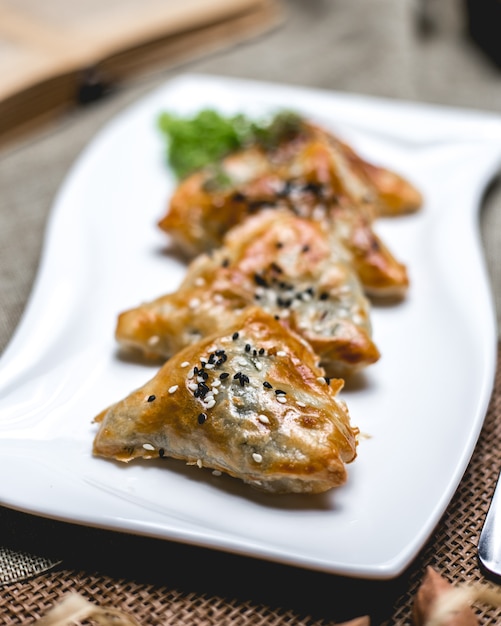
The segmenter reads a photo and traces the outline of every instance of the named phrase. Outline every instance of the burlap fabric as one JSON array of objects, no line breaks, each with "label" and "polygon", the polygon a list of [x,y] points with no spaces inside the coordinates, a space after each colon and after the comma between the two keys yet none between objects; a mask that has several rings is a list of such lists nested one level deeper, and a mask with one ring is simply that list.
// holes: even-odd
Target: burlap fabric
[{"label": "burlap fabric", "polygon": [[[118,607],[134,616],[140,624],[331,624],[369,613],[372,624],[409,624],[413,596],[429,563],[451,582],[485,580],[477,562],[476,545],[501,463],[501,374],[500,370],[482,434],[461,485],[432,537],[407,572],[395,580],[383,582],[358,581],[167,542],[74,526],[0,508],[0,624],[32,624],[70,590],[78,591],[96,604]],[[183,71],[200,72],[266,80],[501,112],[501,73],[467,37],[465,12],[461,1],[361,0],[287,0],[285,24],[255,40],[173,67],[168,58],[118,86],[107,99],[71,113],[0,151],[0,350],[6,346],[22,314],[35,277],[47,217],[55,194],[70,166],[97,130],[114,115],[165,80]],[[485,197],[479,220],[498,316],[501,320],[501,198],[499,186],[494,183]],[[476,605],[481,624],[495,624],[501,620],[500,610]]]}]

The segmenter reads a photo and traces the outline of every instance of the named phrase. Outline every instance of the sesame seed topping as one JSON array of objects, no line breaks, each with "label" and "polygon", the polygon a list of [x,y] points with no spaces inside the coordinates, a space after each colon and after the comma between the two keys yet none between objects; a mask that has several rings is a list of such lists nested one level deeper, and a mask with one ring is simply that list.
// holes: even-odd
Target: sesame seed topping
[{"label": "sesame seed topping", "polygon": [[202,277],[197,277],[194,282],[196,286],[204,286],[206,283],[205,279]]},{"label": "sesame seed topping", "polygon": [[190,309],[194,309],[197,308],[200,304],[200,299],[198,298],[192,298],[189,302],[189,307]]},{"label": "sesame seed topping", "polygon": [[199,424],[203,424],[207,419],[207,415],[204,413],[200,413],[198,416],[198,422]]},{"label": "sesame seed topping", "polygon": [[198,385],[197,384],[193,382],[188,384],[188,388],[192,391],[196,391],[198,389]]},{"label": "sesame seed topping", "polygon": [[184,368],[189,366],[189,362],[187,361],[183,361],[180,366],[180,367]]},{"label": "sesame seed topping", "polygon": [[267,381],[264,381],[263,384],[264,387],[270,389],[272,389],[272,385]]},{"label": "sesame seed topping", "polygon": [[148,401],[146,402],[153,402],[156,398],[156,396],[154,395],[149,395],[146,400]]},{"label": "sesame seed topping", "polygon": [[150,337],[149,337],[147,341],[147,342],[149,346],[153,346],[157,345],[160,341],[160,337],[158,335],[154,335]]},{"label": "sesame seed topping", "polygon": [[171,395],[172,394],[176,391],[177,391],[177,390],[179,386],[178,385],[174,385],[170,387],[168,391]]},{"label": "sesame seed topping", "polygon": [[201,459],[197,459],[196,464],[199,468],[202,468],[203,466],[203,464]]},{"label": "sesame seed topping", "polygon": [[266,415],[262,414],[259,414],[257,417],[258,421],[259,421],[263,424],[268,424],[270,423],[269,419]]},{"label": "sesame seed topping", "polygon": [[229,377],[229,374],[230,373],[224,372],[220,374],[219,378],[222,380],[227,379],[225,378]]},{"label": "sesame seed topping", "polygon": [[276,352],[277,356],[282,357],[288,356],[287,355],[287,353],[285,351],[281,350]]},{"label": "sesame seed topping", "polygon": [[234,340],[237,340],[239,336],[239,333],[238,332],[234,332],[232,336],[233,341]]},{"label": "sesame seed topping", "polygon": [[305,403],[301,401],[297,401],[297,405],[300,407],[304,408],[306,405]]},{"label": "sesame seed topping", "polygon": [[281,403],[286,403],[287,400],[285,396],[283,395],[280,395],[276,396],[277,401]]},{"label": "sesame seed topping", "polygon": [[212,473],[212,475],[218,477],[222,475],[221,471],[217,470],[213,470]]},{"label": "sesame seed topping", "polygon": [[146,450],[153,451],[155,449],[153,445],[149,443],[144,443],[142,447]]},{"label": "sesame seed topping", "polygon": [[251,348],[250,344],[246,344],[245,346],[245,350],[246,352],[250,352]]},{"label": "sesame seed topping", "polygon": [[212,387],[217,387],[221,385],[221,381],[220,379],[216,379],[212,381],[211,384]]},{"label": "sesame seed topping", "polygon": [[275,392],[276,395],[285,395],[286,393],[286,391],[280,389],[276,389]]},{"label": "sesame seed topping", "polygon": [[164,448],[159,448],[158,453],[159,453],[159,457],[162,458],[165,456],[165,452]]},{"label": "sesame seed topping", "polygon": [[327,384],[326,378],[322,376],[318,377],[317,376],[317,381],[324,384]]},{"label": "sesame seed topping", "polygon": [[209,401],[205,403],[206,408],[209,409],[214,407],[216,403],[216,402],[213,396]]},{"label": "sesame seed topping", "polygon": [[253,453],[252,456],[253,460],[257,463],[261,463],[263,459],[262,455],[261,455],[257,453]]}]

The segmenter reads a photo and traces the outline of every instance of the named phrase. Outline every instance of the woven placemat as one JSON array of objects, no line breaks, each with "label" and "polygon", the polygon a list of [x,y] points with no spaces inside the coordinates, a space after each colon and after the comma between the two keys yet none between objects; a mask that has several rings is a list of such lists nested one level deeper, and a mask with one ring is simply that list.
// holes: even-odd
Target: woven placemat
[{"label": "woven placemat", "polygon": [[[410,625],[413,599],[427,566],[431,566],[453,584],[479,581],[497,583],[486,578],[480,568],[477,557],[477,543],[501,465],[501,367],[498,367],[494,389],[485,422],[471,461],[455,495],[437,528],[411,566],[399,577],[390,581],[371,581],[355,580],[164,541],[60,523],[15,512],[2,510],[20,543],[30,550],[43,545],[57,555],[64,555],[62,562],[44,573],[0,587],[0,623],[5,626],[33,624],[69,592],[77,592],[98,606],[116,608],[135,618],[138,623],[150,626],[172,624],[215,626],[238,624],[249,626],[290,624],[312,626],[338,623],[363,615],[370,615],[371,625]],[[482,626],[501,623],[501,609],[475,604],[474,609]],[[501,343],[498,349],[498,366],[501,362]]]}]

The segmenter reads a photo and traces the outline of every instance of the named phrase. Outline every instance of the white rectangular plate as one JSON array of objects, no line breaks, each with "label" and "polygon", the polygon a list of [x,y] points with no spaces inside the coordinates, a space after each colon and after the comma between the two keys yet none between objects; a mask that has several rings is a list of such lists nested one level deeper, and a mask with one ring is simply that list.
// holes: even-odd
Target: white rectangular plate
[{"label": "white rectangular plate", "polygon": [[[492,115],[294,87],[188,74],[170,82],[114,119],[89,145],[70,172],[57,197],[48,226],[38,277],[23,318],[0,364],[0,504],[56,519],[188,543],[321,571],[366,578],[392,578],[413,560],[443,514],[465,471],[481,429],[492,390],[496,361],[496,321],[478,233],[478,212],[482,192],[501,162],[501,120]],[[185,264],[168,251],[168,237],[155,226],[165,210],[175,182],[166,165],[164,140],[155,123],[163,109],[190,115],[209,105],[227,113],[244,112],[255,117],[287,106],[329,127],[370,160],[402,172],[422,190],[425,200],[422,210],[412,216],[378,220],[374,228],[409,271],[411,287],[404,303],[373,307],[374,338],[382,353],[381,361],[367,369],[360,385],[342,390],[353,420],[364,434],[346,486],[320,496],[272,496],[261,494],[235,480],[169,460],[121,465],[91,456],[95,415],[152,377],[158,368],[118,358],[113,336],[118,312],[175,289],[185,273]]]}]

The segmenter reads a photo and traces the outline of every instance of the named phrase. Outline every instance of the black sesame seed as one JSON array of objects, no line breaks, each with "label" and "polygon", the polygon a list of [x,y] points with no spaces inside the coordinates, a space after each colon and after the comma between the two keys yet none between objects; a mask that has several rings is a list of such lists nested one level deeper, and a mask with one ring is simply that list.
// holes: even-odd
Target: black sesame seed
[{"label": "black sesame seed", "polygon": [[234,340],[237,340],[239,336],[239,333],[238,332],[234,332],[232,336],[233,341]]},{"label": "black sesame seed", "polygon": [[225,354],[225,350],[223,349],[219,349],[215,351],[215,355],[218,356],[220,356]]},{"label": "black sesame seed", "polygon": [[229,375],[229,373],[225,372],[224,372],[220,374],[219,378],[222,380],[226,379]]},{"label": "black sesame seed", "polygon": [[319,297],[321,299],[319,300],[324,300],[328,299],[329,295],[327,292],[322,292]]},{"label": "black sesame seed", "polygon": [[259,351],[259,355],[263,355],[265,351],[265,349],[264,348],[260,348]]},{"label": "black sesame seed", "polygon": [[245,347],[245,351],[248,352],[252,349],[251,348],[250,344],[246,344]]},{"label": "black sesame seed", "polygon": [[165,452],[164,448],[159,448],[159,457],[162,458],[164,457],[165,453]]},{"label": "black sesame seed", "polygon": [[226,258],[222,261],[221,266],[224,268],[228,267],[230,263],[229,259],[226,259]]},{"label": "black sesame seed", "polygon": [[243,388],[245,384],[250,382],[248,375],[242,374],[239,379],[240,384]]},{"label": "black sesame seed", "polygon": [[156,398],[156,396],[155,395],[151,395],[147,398],[147,402],[153,402]]},{"label": "black sesame seed", "polygon": [[257,356],[257,350],[255,349],[253,349],[253,356]]},{"label": "black sesame seed", "polygon": [[241,372],[237,372],[233,377],[233,379],[239,379],[242,375],[242,373]]},{"label": "black sesame seed", "polygon": [[268,284],[266,280],[260,275],[256,273],[255,275],[254,273],[254,280],[257,285],[264,287],[268,287]]},{"label": "black sesame seed", "polygon": [[331,378],[329,377],[324,377],[325,379],[326,384],[329,385],[330,385]]},{"label": "black sesame seed", "polygon": [[276,389],[275,392],[276,395],[286,395],[286,391],[280,389]]},{"label": "black sesame seed", "polygon": [[265,381],[264,380],[263,385],[264,387],[270,389],[272,389],[272,385],[269,382]]},{"label": "black sesame seed", "polygon": [[207,415],[204,413],[200,413],[198,416],[198,422],[199,424],[203,424],[207,419]]}]

